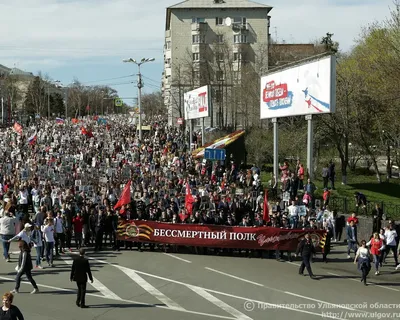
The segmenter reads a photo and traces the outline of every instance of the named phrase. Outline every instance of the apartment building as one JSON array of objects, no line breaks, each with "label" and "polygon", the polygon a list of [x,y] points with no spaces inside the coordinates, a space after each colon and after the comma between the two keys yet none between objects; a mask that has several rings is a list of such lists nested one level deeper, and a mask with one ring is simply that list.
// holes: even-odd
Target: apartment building
[{"label": "apartment building", "polygon": [[[205,119],[205,125],[212,127],[232,127],[237,128],[250,126],[253,121],[259,121],[259,76],[268,69],[268,50],[271,6],[246,0],[188,0],[166,8],[165,44],[164,49],[164,69],[162,83],[164,102],[168,109],[169,125],[177,125],[177,119],[184,117],[184,109],[183,96],[185,92],[206,85],[210,85],[212,94],[213,108],[210,117]],[[194,125],[199,127],[200,119]]]}]

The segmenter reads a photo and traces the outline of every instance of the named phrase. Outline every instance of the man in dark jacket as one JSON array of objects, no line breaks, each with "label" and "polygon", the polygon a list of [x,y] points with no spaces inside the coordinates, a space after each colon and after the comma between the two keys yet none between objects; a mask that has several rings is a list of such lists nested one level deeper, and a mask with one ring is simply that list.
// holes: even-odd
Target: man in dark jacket
[{"label": "man in dark jacket", "polygon": [[89,262],[84,256],[85,254],[85,250],[81,248],[79,251],[80,255],[78,258],[74,259],[72,266],[70,277],[70,282],[75,281],[77,284],[78,290],[76,304],[78,307],[85,308],[89,308],[85,304],[86,287],[88,278],[88,276],[92,284],[93,283],[93,279],[90,267]]},{"label": "man in dark jacket", "polygon": [[316,253],[315,247],[314,246],[311,240],[310,235],[308,232],[300,243],[297,249],[296,256],[300,254],[302,258],[302,262],[300,267],[299,270],[299,275],[303,275],[304,270],[306,267],[309,274],[309,275],[312,279],[316,279],[312,271],[311,267],[310,262],[312,255]]}]

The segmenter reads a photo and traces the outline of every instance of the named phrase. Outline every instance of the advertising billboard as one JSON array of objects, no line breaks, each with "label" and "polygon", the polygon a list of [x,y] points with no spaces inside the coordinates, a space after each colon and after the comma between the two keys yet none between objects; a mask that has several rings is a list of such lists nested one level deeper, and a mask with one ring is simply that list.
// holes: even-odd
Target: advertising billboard
[{"label": "advertising billboard", "polygon": [[260,114],[260,119],[278,118],[282,117],[317,114],[331,113],[335,112],[336,94],[336,58],[332,56],[321,58],[321,59],[273,73],[261,78],[261,91]]},{"label": "advertising billboard", "polygon": [[209,86],[204,86],[199,88],[185,93],[184,96],[185,120],[188,120],[202,118],[210,116],[211,102],[211,98],[210,93]]}]

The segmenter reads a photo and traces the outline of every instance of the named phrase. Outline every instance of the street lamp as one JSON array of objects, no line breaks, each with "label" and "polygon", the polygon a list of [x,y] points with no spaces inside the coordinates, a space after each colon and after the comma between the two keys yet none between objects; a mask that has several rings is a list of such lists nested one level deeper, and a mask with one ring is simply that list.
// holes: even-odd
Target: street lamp
[{"label": "street lamp", "polygon": [[126,63],[133,63],[137,65],[139,73],[138,74],[138,85],[137,83],[138,91],[138,99],[139,115],[138,119],[139,131],[139,141],[142,141],[142,130],[141,111],[141,89],[143,86],[141,73],[141,69],[140,68],[142,64],[149,62],[155,61],[155,59],[153,58],[144,58],[139,61],[135,61],[137,60],[130,58],[128,59],[124,59],[123,62]]}]

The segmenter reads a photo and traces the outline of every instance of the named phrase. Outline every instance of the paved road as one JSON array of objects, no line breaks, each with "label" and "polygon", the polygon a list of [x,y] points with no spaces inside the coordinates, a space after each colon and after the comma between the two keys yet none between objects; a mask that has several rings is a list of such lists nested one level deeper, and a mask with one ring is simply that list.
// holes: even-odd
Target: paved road
[{"label": "paved road", "polygon": [[[56,261],[55,267],[33,272],[42,293],[30,296],[31,284],[24,283],[21,287],[21,293],[16,296],[15,304],[20,306],[28,320],[69,320],[84,318],[88,320],[115,320],[117,316],[122,319],[247,319],[289,319],[295,317],[299,320],[328,319],[376,319],[380,316],[373,312],[391,313],[390,317],[381,317],[381,319],[400,318],[400,313],[396,315],[397,309],[379,309],[371,308],[370,304],[376,303],[397,304],[400,290],[399,276],[395,272],[390,258],[390,265],[384,267],[379,278],[371,273],[368,287],[364,287],[360,282],[355,266],[346,259],[346,255],[341,247],[336,247],[332,256],[332,261],[327,264],[317,262],[313,264],[314,272],[319,279],[315,280],[297,275],[297,262],[291,263],[265,259],[179,254],[167,254],[159,252],[149,252],[125,251],[117,252],[107,251],[96,254],[88,252],[96,282],[88,286],[89,294],[87,298],[88,310],[75,307],[75,284],[68,281],[71,259],[74,255],[66,255],[61,259]],[[3,292],[13,289],[15,258],[13,264],[1,261],[0,288]]]}]

